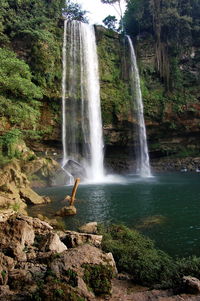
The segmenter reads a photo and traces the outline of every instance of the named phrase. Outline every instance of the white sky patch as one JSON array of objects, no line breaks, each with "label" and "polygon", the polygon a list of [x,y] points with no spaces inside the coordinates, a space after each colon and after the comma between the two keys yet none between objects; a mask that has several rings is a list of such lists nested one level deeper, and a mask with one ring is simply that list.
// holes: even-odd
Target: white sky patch
[{"label": "white sky patch", "polygon": [[[116,16],[116,17],[119,21],[119,16],[114,8],[110,5],[101,3],[101,0],[75,0],[73,1],[81,5],[83,9],[84,10],[88,11],[87,15],[89,20],[91,24],[102,24],[102,20],[106,18],[109,15]],[[125,11],[125,7],[126,5],[124,0],[122,0],[122,6],[123,12]]]}]

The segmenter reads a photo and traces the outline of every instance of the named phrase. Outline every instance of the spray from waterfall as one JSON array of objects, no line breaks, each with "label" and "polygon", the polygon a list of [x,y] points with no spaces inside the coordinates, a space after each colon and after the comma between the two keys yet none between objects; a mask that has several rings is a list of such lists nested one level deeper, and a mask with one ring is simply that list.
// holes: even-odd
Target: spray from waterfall
[{"label": "spray from waterfall", "polygon": [[149,156],[148,149],[146,131],[145,123],[144,118],[144,111],[142,97],[140,82],[139,72],[138,70],[136,57],[133,45],[131,38],[128,35],[127,37],[130,50],[131,62],[131,82],[133,94],[133,100],[135,105],[138,131],[138,145],[137,160],[137,170],[140,176],[143,177],[150,177],[152,176],[151,172]]},{"label": "spray from waterfall", "polygon": [[62,132],[63,154],[63,167],[71,174],[75,176],[78,174],[92,182],[100,182],[104,177],[104,164],[102,122],[101,117],[100,94],[97,51],[94,27],[77,21],[66,21],[65,20],[64,24],[63,55],[62,99]]}]

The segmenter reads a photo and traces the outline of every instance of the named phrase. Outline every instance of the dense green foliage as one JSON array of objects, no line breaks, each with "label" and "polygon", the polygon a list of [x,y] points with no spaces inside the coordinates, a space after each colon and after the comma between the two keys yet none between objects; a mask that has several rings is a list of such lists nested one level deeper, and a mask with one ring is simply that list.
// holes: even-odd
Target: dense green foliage
[{"label": "dense green foliage", "polygon": [[129,111],[130,111],[130,94],[128,81],[124,78],[123,69],[124,47],[123,43],[121,43],[116,33],[110,30],[106,30],[102,28],[98,28],[97,42],[98,46],[99,64],[100,69],[101,99],[102,114],[103,118],[103,123],[106,125],[111,123],[116,124],[120,115],[121,119],[126,119]]},{"label": "dense green foliage", "polygon": [[0,127],[3,133],[14,127],[23,131],[25,138],[37,138],[48,131],[46,124],[41,122],[43,101],[49,104],[49,109],[59,118],[57,111],[58,104],[60,107],[62,68],[62,59],[61,59],[63,32],[63,15],[70,19],[76,19],[84,21],[85,11],[82,11],[81,7],[75,4],[70,0],[43,0],[39,1],[35,0],[0,0],[0,59],[1,63],[0,68]]},{"label": "dense green foliage", "polygon": [[23,125],[24,127],[32,125],[33,128],[36,123],[40,115],[39,110],[40,103],[36,100],[42,98],[42,92],[41,88],[37,87],[32,81],[32,77],[29,66],[23,61],[17,58],[15,53],[9,50],[0,48],[0,58],[1,62],[0,71],[0,107],[1,105],[0,113],[0,117],[5,116],[9,118],[10,123],[19,127]]},{"label": "dense green foliage", "polygon": [[188,276],[200,277],[200,258],[194,257],[179,259],[174,259],[166,254],[166,253],[155,248],[153,242],[149,239],[143,236],[137,231],[128,229],[127,227],[120,225],[113,225],[108,227],[100,227],[99,231],[103,236],[102,247],[104,251],[112,253],[116,262],[119,272],[126,272],[132,275],[135,281],[141,284],[150,286],[154,285],[158,285],[162,287],[173,287],[177,288],[181,287],[183,275]]},{"label": "dense green foliage", "polygon": [[124,226],[116,226],[114,225],[108,228],[104,233],[102,245],[104,251],[108,252],[112,252],[117,264],[117,267],[120,272],[125,272],[129,273],[133,276],[135,281],[144,284],[149,285],[157,283],[161,283],[167,280],[171,274],[172,269],[173,271],[173,266],[171,258],[166,254],[159,250],[155,250],[153,242],[149,239],[144,237],[136,231],[130,230]]},{"label": "dense green foliage", "polygon": [[[200,29],[199,22],[200,4],[198,0],[191,0],[187,1],[183,0],[133,0],[128,0],[127,8],[124,19],[125,26],[128,33],[135,36],[139,35],[141,39],[146,39],[148,35],[153,37],[155,45],[156,59],[156,68],[165,83],[167,89],[179,88],[184,82],[184,70],[179,69],[184,60],[186,64],[189,56],[192,51],[191,47],[199,47],[200,43],[199,37]],[[193,83],[199,79],[193,75]]]}]

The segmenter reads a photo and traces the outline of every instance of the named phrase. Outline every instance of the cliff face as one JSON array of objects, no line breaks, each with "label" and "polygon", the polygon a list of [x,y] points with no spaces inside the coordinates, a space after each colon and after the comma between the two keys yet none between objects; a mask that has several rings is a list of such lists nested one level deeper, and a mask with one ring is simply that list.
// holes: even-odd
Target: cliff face
[{"label": "cliff face", "polygon": [[[177,72],[177,84],[180,82],[179,86],[166,89],[164,82],[156,70],[156,46],[154,40],[148,36],[139,37],[134,41],[141,78],[141,83],[145,113],[145,118],[150,152],[151,158],[169,155],[185,156],[198,154],[200,148],[199,133],[199,126],[200,108],[198,87],[199,77],[199,49],[196,47],[192,47],[186,51],[184,55],[175,63],[171,60],[171,65],[175,64],[174,71]],[[105,140],[107,148],[107,156],[111,152],[113,157],[113,146],[115,146],[116,155],[122,158],[126,155],[130,153],[129,149],[133,148],[134,140],[134,126],[135,122],[132,110],[131,97],[129,70],[130,66],[129,57],[129,52],[126,43],[121,37],[101,27],[97,27],[97,38],[99,53],[101,88],[102,110],[104,125]]]},{"label": "cliff face", "polygon": [[[172,87],[166,90],[163,82],[156,71],[155,64],[156,60],[155,45],[151,39],[142,37],[136,44],[141,76],[143,96],[145,111],[145,116],[150,149],[151,152],[158,152],[163,155],[174,154],[180,155],[198,154],[200,147],[200,142],[198,139],[200,133],[199,130],[200,105],[199,101],[200,97],[198,86],[199,82],[199,49],[195,47],[188,48],[182,56],[176,61],[174,70],[177,74],[176,87]],[[174,62],[169,58],[172,69]]]},{"label": "cliff face", "polygon": [[[177,75],[177,85],[167,90],[163,80],[156,70],[156,49],[154,40],[148,35],[140,35],[134,43],[136,50],[141,79],[141,83],[145,112],[145,117],[150,154],[152,158],[162,157],[170,155],[183,156],[195,155],[200,151],[199,127],[200,109],[198,83],[199,83],[200,55],[199,48],[195,46],[188,48],[176,63],[170,58],[172,67]],[[104,130],[105,150],[106,158],[128,159],[134,148],[135,123],[131,93],[129,71],[130,65],[129,52],[126,39],[116,33],[101,26],[96,26],[96,33],[98,49],[100,76],[102,114]],[[59,86],[62,72],[61,55],[60,51],[56,63],[56,74],[52,75],[56,77],[55,86],[47,84],[48,93],[44,93],[43,98],[34,103],[34,112],[30,111],[27,116],[20,111],[16,115],[16,109],[10,110],[7,115],[0,111],[0,134],[3,135],[9,131],[17,128],[23,132],[25,141],[34,151],[61,154],[62,150],[61,141],[61,85]],[[22,54],[22,45],[19,37],[14,44],[16,53],[28,62],[29,57],[25,55],[25,47]],[[62,29],[60,27],[58,37],[61,51]],[[33,113],[35,117],[34,123],[28,116]],[[34,60],[37,61],[37,55]]]}]

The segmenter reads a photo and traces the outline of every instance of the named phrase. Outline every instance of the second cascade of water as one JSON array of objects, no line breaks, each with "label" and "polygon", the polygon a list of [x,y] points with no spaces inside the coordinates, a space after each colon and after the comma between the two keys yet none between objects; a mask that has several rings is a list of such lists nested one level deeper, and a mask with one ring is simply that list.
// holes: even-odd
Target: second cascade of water
[{"label": "second cascade of water", "polygon": [[62,117],[63,121],[62,128],[63,158],[63,168],[72,176],[81,176],[87,179],[91,182],[101,182],[104,177],[104,168],[103,163],[104,159],[103,150],[103,139],[101,113],[100,100],[100,93],[97,52],[95,34],[93,26],[76,21],[69,21],[65,20],[64,27],[63,54],[62,98]]},{"label": "second cascade of water", "polygon": [[149,156],[148,150],[147,139],[145,123],[144,118],[144,113],[142,97],[140,82],[139,72],[138,70],[136,57],[133,45],[131,38],[128,35],[127,37],[130,50],[131,60],[131,80],[133,99],[135,105],[135,109],[137,121],[138,135],[138,150],[136,153],[137,166],[137,170],[140,176],[143,177],[150,177],[152,176],[151,172]]}]

